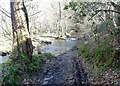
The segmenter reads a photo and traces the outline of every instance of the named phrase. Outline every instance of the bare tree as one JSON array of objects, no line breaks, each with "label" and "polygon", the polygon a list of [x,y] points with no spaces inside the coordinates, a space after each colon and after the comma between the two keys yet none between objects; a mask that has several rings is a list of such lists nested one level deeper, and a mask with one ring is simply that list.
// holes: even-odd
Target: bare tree
[{"label": "bare tree", "polygon": [[29,31],[29,23],[27,11],[24,3],[24,0],[15,0],[15,2],[12,1],[14,0],[11,0],[10,4],[11,12],[12,29],[13,33],[13,49],[12,56],[15,58],[21,57],[23,53],[24,54],[28,56],[27,57],[30,59],[28,60],[32,60],[33,47],[31,39],[29,35],[30,34]]}]

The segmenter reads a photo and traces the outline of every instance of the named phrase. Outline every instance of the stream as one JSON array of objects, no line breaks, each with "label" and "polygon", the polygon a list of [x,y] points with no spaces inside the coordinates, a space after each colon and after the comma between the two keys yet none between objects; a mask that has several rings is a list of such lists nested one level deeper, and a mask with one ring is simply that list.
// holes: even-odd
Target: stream
[{"label": "stream", "polygon": [[8,59],[10,55],[6,55],[8,56],[0,56],[0,64],[6,62]]},{"label": "stream", "polygon": [[[49,44],[40,48],[41,52],[44,53],[50,53],[56,56],[60,55],[60,54],[64,53],[69,50],[76,45],[77,41],[76,43],[76,38],[69,38],[65,40],[58,39],[54,40],[52,44]],[[0,64],[6,62],[8,59],[10,55],[6,55],[8,56],[0,56]]]},{"label": "stream", "polygon": [[67,51],[69,51],[71,49],[78,43],[76,39],[72,40],[69,38],[70,39],[62,40],[56,40],[51,44],[45,46],[41,48],[41,52],[44,53],[50,53],[56,56],[60,55],[66,52]]},{"label": "stream", "polygon": [[[81,85],[85,84],[87,79],[86,80],[86,76],[83,70],[82,71],[82,67],[78,68],[79,66],[78,67],[76,60],[77,62],[77,48],[80,44],[80,40],[77,40],[77,38],[69,38],[64,40],[60,39],[54,40],[55,41],[51,43],[53,44],[49,44],[40,48],[42,53],[50,53],[56,56],[57,57],[51,60],[51,61],[47,63],[43,69],[43,72],[33,78],[33,83],[31,84],[47,85],[58,85],[62,84],[67,85]],[[0,56],[0,63],[3,63],[7,61],[9,57],[10,56],[3,56],[5,57]]]},{"label": "stream", "polygon": [[70,39],[64,40],[57,40],[52,44],[45,46],[41,48],[41,51],[45,53],[48,52],[53,54],[57,57],[48,62],[47,63],[44,67],[42,71],[43,72],[39,74],[41,75],[38,75],[34,77],[33,76],[32,82],[33,80],[33,84],[38,84],[43,86],[45,85],[49,86],[50,85],[61,85],[68,86],[66,85],[75,86],[79,86],[79,85],[81,86],[85,84],[87,85],[87,80],[86,76],[87,77],[84,72],[82,66],[79,66],[80,63],[78,63],[77,50],[79,48],[77,48],[80,44],[80,40],[74,39],[75,40],[68,38]]}]

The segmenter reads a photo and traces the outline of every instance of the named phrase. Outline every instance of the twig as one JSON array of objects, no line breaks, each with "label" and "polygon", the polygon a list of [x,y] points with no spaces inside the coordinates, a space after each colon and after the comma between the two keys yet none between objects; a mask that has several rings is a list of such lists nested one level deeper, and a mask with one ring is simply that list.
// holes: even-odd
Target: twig
[{"label": "twig", "polygon": [[0,11],[8,17],[11,18],[11,16],[10,16],[0,9]]}]

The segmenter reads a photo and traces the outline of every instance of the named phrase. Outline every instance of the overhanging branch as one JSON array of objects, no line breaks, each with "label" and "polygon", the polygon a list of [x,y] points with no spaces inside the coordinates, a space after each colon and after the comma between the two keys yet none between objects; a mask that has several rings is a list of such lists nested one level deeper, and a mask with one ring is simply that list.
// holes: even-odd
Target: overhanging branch
[{"label": "overhanging branch", "polygon": [[105,12],[114,12],[118,14],[120,14],[120,12],[115,10],[96,10],[94,15],[89,19],[88,18],[88,22],[90,20],[100,12],[102,11]]},{"label": "overhanging branch", "polygon": [[96,13],[98,13],[102,11],[107,12],[114,12],[120,14],[120,12],[115,10],[96,10]]}]

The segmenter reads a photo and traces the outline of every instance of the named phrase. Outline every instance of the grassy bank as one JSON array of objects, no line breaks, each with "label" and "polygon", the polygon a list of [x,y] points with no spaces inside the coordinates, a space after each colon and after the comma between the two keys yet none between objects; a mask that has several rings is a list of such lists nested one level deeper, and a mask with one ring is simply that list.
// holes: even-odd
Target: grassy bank
[{"label": "grassy bank", "polygon": [[106,38],[96,42],[94,40],[92,43],[88,42],[87,44],[85,43],[81,46],[80,47],[78,51],[78,55],[82,57],[86,67],[86,71],[88,72],[88,78],[90,79],[89,82],[92,83],[98,83],[103,84],[104,82],[110,84],[114,84],[118,83],[119,77],[118,79],[119,75],[119,58],[118,54],[119,50],[118,52],[113,45],[113,37],[111,36],[110,36],[106,37]]},{"label": "grassy bank", "polygon": [[10,59],[5,63],[1,64],[3,65],[2,75],[3,81],[3,85],[8,85],[12,84],[10,85],[22,84],[22,82],[24,79],[28,79],[35,74],[39,73],[42,68],[48,59],[50,59],[54,57],[52,54],[48,53],[42,53],[44,54],[33,55],[32,62],[29,61],[25,55],[24,55],[18,60],[14,61],[11,59]]}]

